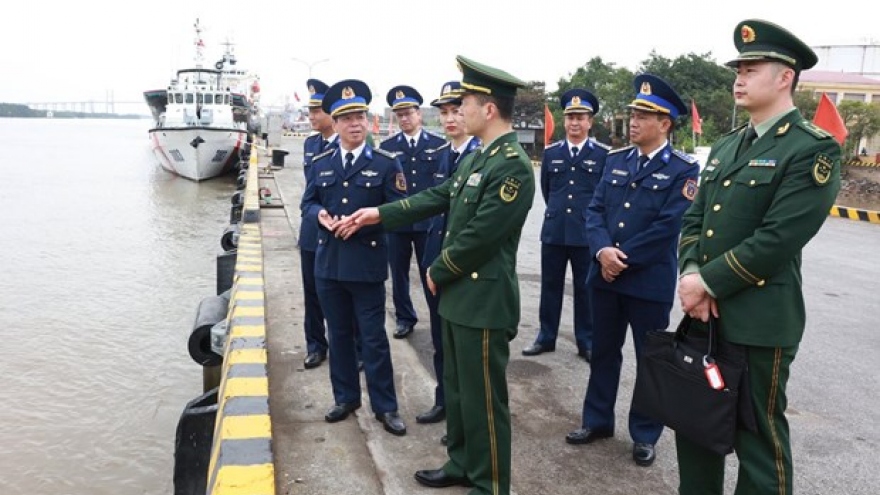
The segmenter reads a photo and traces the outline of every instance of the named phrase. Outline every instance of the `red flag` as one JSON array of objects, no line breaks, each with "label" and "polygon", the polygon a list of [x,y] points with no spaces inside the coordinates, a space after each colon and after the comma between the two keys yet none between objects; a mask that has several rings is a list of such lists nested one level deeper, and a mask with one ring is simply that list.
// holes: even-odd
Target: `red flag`
[{"label": "red flag", "polygon": [[545,102],[544,115],[545,124],[544,133],[544,144],[545,148],[549,143],[552,138],[554,131],[555,126],[552,113],[551,113],[547,104]]},{"label": "red flag", "polygon": [[702,121],[700,117],[699,113],[694,100],[692,98],[692,106],[691,110],[692,114],[692,128],[695,134],[702,134]]},{"label": "red flag", "polygon": [[848,134],[848,131],[843,120],[838,112],[837,108],[827,95],[823,92],[814,117],[813,123],[833,135],[836,141],[843,145]]},{"label": "red flag", "polygon": [[294,96],[296,102],[300,102],[301,101],[299,96],[297,92],[296,93],[295,91]]}]

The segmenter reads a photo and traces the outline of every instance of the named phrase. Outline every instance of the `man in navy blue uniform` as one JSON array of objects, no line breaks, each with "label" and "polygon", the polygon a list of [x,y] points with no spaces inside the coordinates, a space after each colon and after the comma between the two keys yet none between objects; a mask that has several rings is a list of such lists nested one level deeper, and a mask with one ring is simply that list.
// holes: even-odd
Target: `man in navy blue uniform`
[{"label": "man in navy blue uniform", "polygon": [[[318,225],[315,218],[303,217],[300,226],[299,245],[304,296],[304,329],[307,348],[307,355],[304,361],[304,368],[309,369],[319,366],[327,357],[328,344],[325,331],[324,316],[315,286],[315,253],[317,246]],[[311,172],[313,158],[332,146],[336,146],[337,136],[333,128],[332,118],[320,108],[328,85],[318,79],[308,79],[307,84],[310,96],[308,103],[310,125],[315,133],[306,138],[304,145],[304,157],[303,168],[307,185],[312,181]]]},{"label": "man in navy blue uniform", "polygon": [[341,421],[361,406],[361,391],[355,347],[355,323],[359,332],[368,392],[373,412],[391,434],[404,435],[407,427],[399,416],[390,349],[384,325],[388,254],[384,230],[379,226],[364,228],[346,240],[331,234],[335,224],[360,208],[376,206],[406,197],[406,182],[399,163],[390,153],[367,146],[365,142],[368,124],[366,114],[372,94],[366,84],[357,80],[343,80],[328,88],[322,103],[323,110],[331,116],[339,136],[338,146],[313,157],[311,178],[303,197],[303,216],[319,221],[318,243],[315,262],[316,287],[329,328],[330,375],[335,404],[324,417],[329,422]]},{"label": "man in navy blue uniform", "polygon": [[[440,165],[441,148],[446,144],[445,139],[423,129],[420,106],[424,100],[419,92],[411,87],[402,85],[393,87],[387,94],[386,100],[398,120],[401,132],[383,141],[380,146],[384,150],[394,153],[400,161],[406,178],[408,194],[412,195],[434,186],[434,176]],[[411,333],[418,319],[410,294],[410,268],[414,250],[424,293],[428,293],[425,276],[425,269],[421,266],[430,220],[423,220],[388,232],[388,244],[394,308],[396,321],[395,338],[405,338]]]},{"label": "man in navy blue uniform", "polygon": [[541,236],[541,274],[542,280],[539,312],[540,330],[533,344],[522,351],[523,355],[530,356],[555,351],[563,301],[565,275],[568,262],[572,268],[574,307],[573,325],[578,355],[587,361],[591,360],[593,330],[587,284],[587,277],[590,265],[590,256],[585,222],[586,210],[601,177],[609,147],[588,138],[594,116],[599,109],[598,99],[586,89],[575,88],[567,91],[559,99],[563,109],[566,138],[550,145],[544,151],[541,169],[541,190],[546,206]]},{"label": "man in navy blue uniform", "polygon": [[[460,109],[463,92],[459,81],[449,81],[442,87],[440,96],[429,104],[439,109],[441,122],[450,141],[440,148],[443,152],[441,156],[440,165],[434,176],[434,184],[439,185],[453,175],[462,159],[481,146],[479,138],[467,135],[464,129],[464,121]],[[426,290],[426,297],[430,314],[431,334],[434,351],[433,363],[437,382],[434,405],[430,410],[415,417],[418,423],[435,423],[445,419],[445,396],[443,384],[443,362],[441,318],[438,313],[439,295]],[[447,218],[445,212],[430,219],[424,255],[422,259],[422,268],[427,270],[440,254],[446,231]]]},{"label": "man in navy blue uniform", "polygon": [[[627,327],[631,326],[636,358],[640,356],[646,331],[667,329],[677,280],[677,246],[683,213],[691,204],[696,193],[699,167],[695,159],[673,149],[669,140],[676,118],[687,113],[687,107],[675,91],[661,79],[648,73],[635,77],[636,97],[630,105],[630,140],[634,145],[611,151],[607,157],[605,170],[587,212],[587,232],[593,263],[588,279],[591,295],[594,328],[591,372],[583,408],[582,427],[568,434],[565,441],[572,444],[583,444],[614,435],[614,412]],[[664,425],[629,409],[629,432],[633,441],[632,456],[637,465],[650,466],[655,458],[655,446]]]}]

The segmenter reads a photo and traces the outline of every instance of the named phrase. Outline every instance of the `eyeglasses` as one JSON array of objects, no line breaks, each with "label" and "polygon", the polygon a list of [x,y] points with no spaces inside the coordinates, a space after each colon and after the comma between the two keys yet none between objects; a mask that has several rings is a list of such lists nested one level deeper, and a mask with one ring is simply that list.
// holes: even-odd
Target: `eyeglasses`
[{"label": "eyeglasses", "polygon": [[407,109],[409,110],[403,110],[395,112],[396,117],[399,119],[409,118],[413,116],[415,114],[415,110],[411,109]]}]

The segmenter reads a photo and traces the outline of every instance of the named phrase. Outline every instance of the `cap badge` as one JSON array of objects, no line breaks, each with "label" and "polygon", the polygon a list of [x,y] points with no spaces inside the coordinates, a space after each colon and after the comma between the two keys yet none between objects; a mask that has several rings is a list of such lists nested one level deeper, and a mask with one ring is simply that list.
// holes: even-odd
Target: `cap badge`
[{"label": "cap badge", "polygon": [[443,94],[447,94],[451,92],[451,86],[447,84],[447,85],[444,86],[442,92]]},{"label": "cap badge", "polygon": [[353,89],[350,87],[345,87],[342,91],[341,95],[343,99],[351,99],[355,97],[355,93]]},{"label": "cap badge", "polygon": [[641,86],[640,93],[647,95],[651,95],[652,91],[651,86],[649,82],[645,81],[646,82],[643,82]]},{"label": "cap badge", "polygon": [[573,96],[571,100],[571,105],[574,106],[578,106],[581,104],[581,100],[579,96]]},{"label": "cap badge", "polygon": [[748,25],[743,25],[741,28],[741,38],[744,43],[750,43],[754,42],[756,38],[756,34],[753,28]]},{"label": "cap badge", "polygon": [[398,90],[395,95],[396,100],[397,99],[401,99],[405,97],[405,93],[401,90]]},{"label": "cap badge", "polygon": [[313,85],[309,85],[308,89],[310,94],[313,95],[317,93],[316,89],[315,88]]}]

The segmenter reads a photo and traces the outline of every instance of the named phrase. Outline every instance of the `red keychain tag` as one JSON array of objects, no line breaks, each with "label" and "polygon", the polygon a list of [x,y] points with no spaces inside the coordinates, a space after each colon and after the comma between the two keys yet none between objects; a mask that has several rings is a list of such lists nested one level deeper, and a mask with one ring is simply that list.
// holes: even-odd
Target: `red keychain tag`
[{"label": "red keychain tag", "polygon": [[716,390],[720,390],[724,388],[725,384],[722,376],[720,370],[714,360],[709,361],[705,356],[703,362],[705,375],[711,388]]}]

